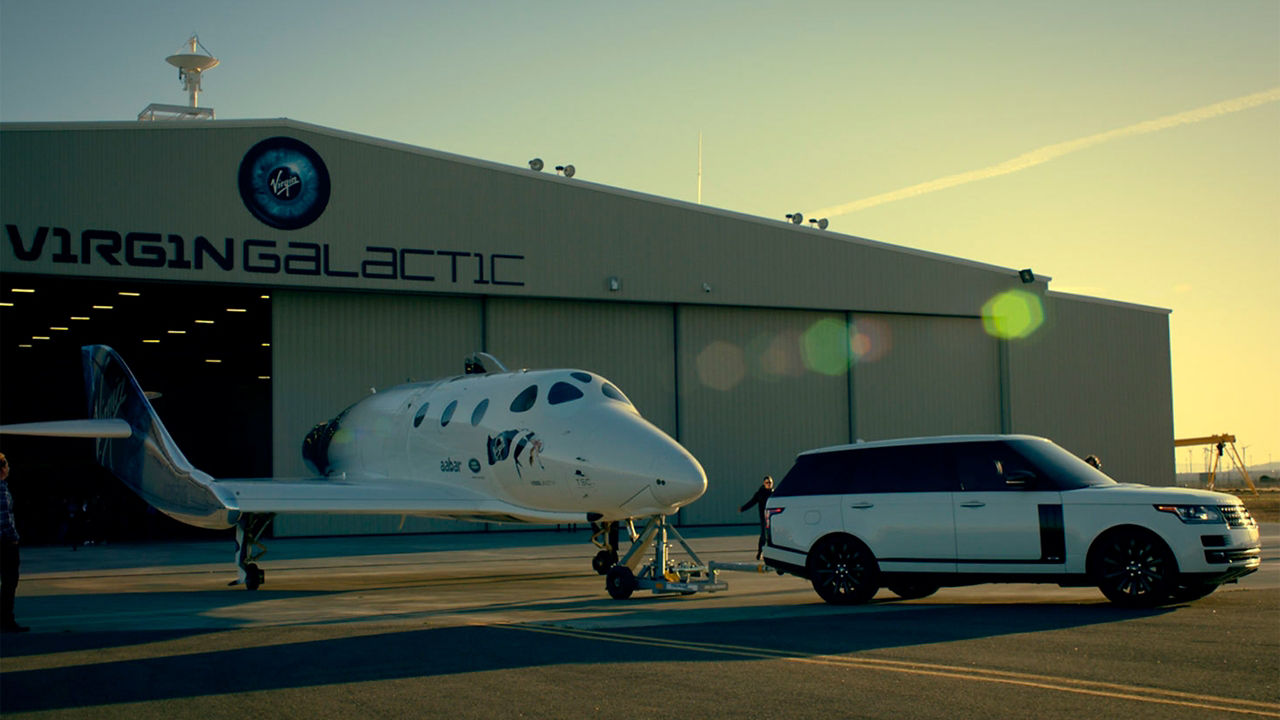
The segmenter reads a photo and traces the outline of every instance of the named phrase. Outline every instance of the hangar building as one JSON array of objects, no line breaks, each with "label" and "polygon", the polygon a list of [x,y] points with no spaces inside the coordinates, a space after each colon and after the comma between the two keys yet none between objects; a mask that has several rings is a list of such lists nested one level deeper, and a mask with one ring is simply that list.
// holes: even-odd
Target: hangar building
[{"label": "hangar building", "polygon": [[[20,422],[82,415],[78,346],[102,341],[118,349],[147,389],[162,393],[155,406],[191,462],[219,477],[306,475],[299,448],[305,432],[374,388],[461,373],[463,356],[482,349],[512,367],[579,367],[602,373],[626,391],[643,415],[684,444],[705,465],[710,489],[678,518],[679,524],[733,524],[753,519],[737,511],[765,474],[782,476],[799,450],[866,439],[957,433],[1019,432],[1048,436],[1079,455],[1098,453],[1116,479],[1166,485],[1174,478],[1168,310],[1051,292],[1044,276],[1024,283],[1018,271],[763,218],[623,190],[522,166],[507,166],[284,120],[0,124],[0,312],[0,422]],[[456,521],[354,517],[280,517],[275,535],[483,530]],[[5,442],[29,466],[59,462],[62,450]]]}]

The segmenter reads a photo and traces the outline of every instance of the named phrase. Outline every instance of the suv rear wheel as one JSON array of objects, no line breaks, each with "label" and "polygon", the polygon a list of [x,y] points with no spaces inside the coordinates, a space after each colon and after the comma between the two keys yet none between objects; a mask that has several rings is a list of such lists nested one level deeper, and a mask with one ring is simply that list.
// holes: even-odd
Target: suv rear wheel
[{"label": "suv rear wheel", "polygon": [[840,605],[865,603],[875,595],[879,588],[879,573],[878,564],[874,556],[866,546],[854,538],[842,535],[835,535],[820,540],[810,551],[808,558],[808,572],[811,583],[819,596],[828,603]]},{"label": "suv rear wheel", "polygon": [[1152,607],[1166,602],[1176,587],[1177,569],[1175,560],[1164,542],[1151,533],[1137,528],[1128,528],[1111,532],[1098,541],[1091,554],[1090,572],[1102,593],[1114,604],[1129,607]]}]

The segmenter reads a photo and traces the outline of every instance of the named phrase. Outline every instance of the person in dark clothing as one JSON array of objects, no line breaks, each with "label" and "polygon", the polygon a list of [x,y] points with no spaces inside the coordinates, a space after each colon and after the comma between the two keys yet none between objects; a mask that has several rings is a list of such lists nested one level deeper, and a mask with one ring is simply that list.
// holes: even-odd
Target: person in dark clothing
[{"label": "person in dark clothing", "polygon": [[765,506],[773,491],[773,478],[767,475],[763,478],[761,487],[756,491],[749,501],[740,508],[740,512],[744,512],[754,506],[758,507],[760,530],[756,560],[760,559],[766,539]]},{"label": "person in dark clothing", "polygon": [[15,594],[19,576],[19,538],[14,520],[13,503],[8,484],[10,468],[6,457],[0,452],[0,633],[25,632],[30,628],[17,624],[14,613]]}]

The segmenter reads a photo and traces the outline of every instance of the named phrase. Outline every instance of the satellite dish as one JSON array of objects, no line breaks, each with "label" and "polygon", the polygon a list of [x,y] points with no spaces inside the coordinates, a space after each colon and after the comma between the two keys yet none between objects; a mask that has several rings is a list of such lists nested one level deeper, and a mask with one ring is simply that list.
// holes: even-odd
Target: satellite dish
[{"label": "satellite dish", "polygon": [[797,212],[787,216],[791,221],[794,224],[798,225],[802,223],[804,219],[802,213]]},{"label": "satellite dish", "polygon": [[575,174],[575,168],[572,164],[564,166],[564,170],[563,170],[565,177],[572,178]]},{"label": "satellite dish", "polygon": [[193,34],[188,40],[184,49],[178,53],[166,57],[165,61],[179,69],[179,78],[183,84],[184,90],[188,91],[190,100],[190,107],[198,107],[198,96],[201,89],[201,77],[202,73],[218,65],[220,61],[210,54],[201,54],[197,52],[197,47],[203,48],[199,41],[197,36]]},{"label": "satellite dish", "polygon": [[541,158],[535,158],[529,161],[529,166],[531,170],[538,172],[544,168],[544,164]]}]

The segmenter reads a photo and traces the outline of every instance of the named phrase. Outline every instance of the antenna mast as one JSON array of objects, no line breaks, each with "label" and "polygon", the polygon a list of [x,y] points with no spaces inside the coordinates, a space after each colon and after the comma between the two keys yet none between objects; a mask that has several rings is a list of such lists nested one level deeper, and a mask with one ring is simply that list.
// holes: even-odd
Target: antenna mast
[{"label": "antenna mast", "polygon": [[698,139],[698,157],[697,180],[697,202],[700,206],[702,203],[702,132],[699,130]]},{"label": "antenna mast", "polygon": [[[179,52],[166,57],[166,62],[178,68],[178,76],[189,96],[189,105],[185,106],[154,103],[147,106],[138,116],[138,120],[177,119],[214,119],[214,112],[212,108],[199,108],[198,102],[203,72],[216,67],[219,63],[200,42],[197,35],[193,33]],[[203,54],[197,50],[204,50]]]}]

